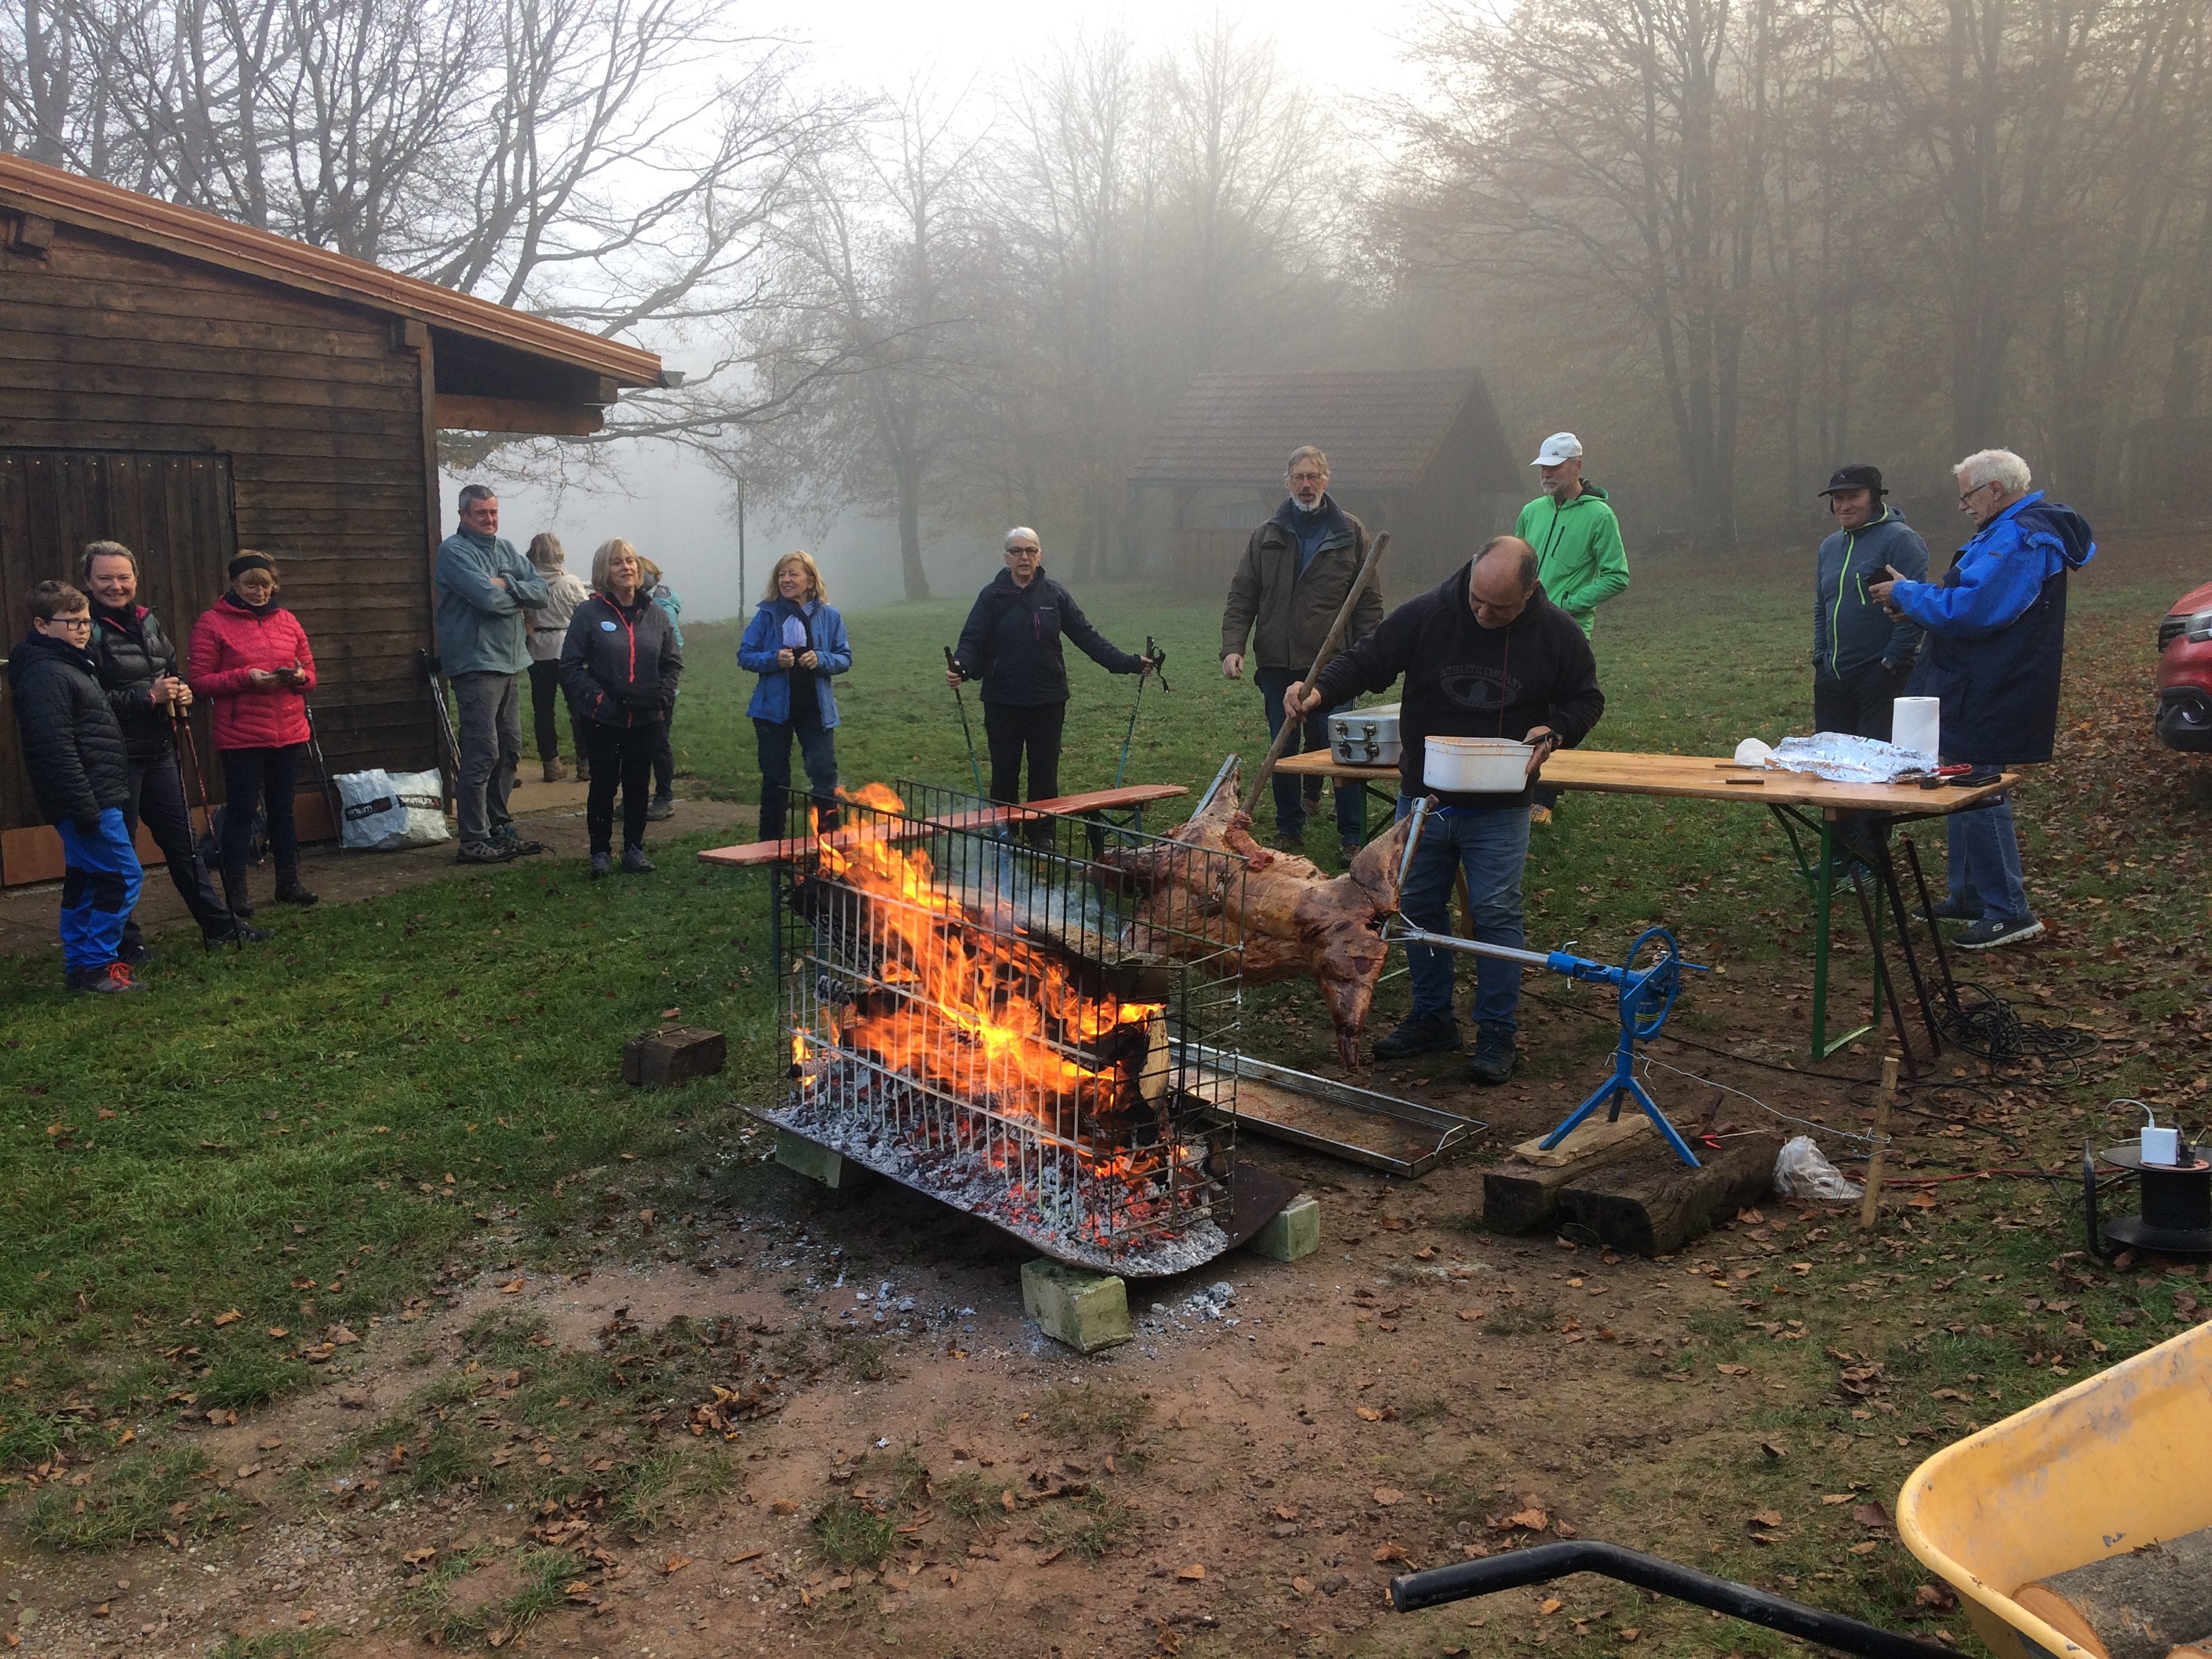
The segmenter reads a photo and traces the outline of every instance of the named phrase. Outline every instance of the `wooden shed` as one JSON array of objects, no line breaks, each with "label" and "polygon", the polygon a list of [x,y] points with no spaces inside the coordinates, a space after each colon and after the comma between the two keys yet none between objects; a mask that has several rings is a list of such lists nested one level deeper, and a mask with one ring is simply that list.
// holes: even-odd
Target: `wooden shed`
[{"label": "wooden shed", "polygon": [[1403,595],[1442,579],[1488,535],[1511,525],[1511,513],[1534,489],[1534,476],[1510,449],[1481,374],[1472,368],[1427,370],[1208,374],[1196,377],[1157,434],[1130,480],[1132,487],[1164,500],[1169,567],[1177,585],[1202,593],[1224,592],[1251,533],[1284,499],[1285,460],[1293,447],[1313,443],[1329,455],[1334,496],[1374,530],[1393,533],[1384,580],[1390,592]]},{"label": "wooden shed", "polygon": [[[281,567],[283,602],[301,617],[318,659],[315,724],[331,771],[436,764],[434,717],[418,652],[434,644],[430,578],[434,549],[453,524],[453,503],[440,500],[436,436],[441,428],[565,435],[591,434],[623,390],[665,383],[656,355],[213,216],[27,161],[0,155],[0,585],[9,642],[24,631],[23,597],[40,579],[75,576],[84,544],[112,538],[140,555],[143,594],[184,650],[191,623],[223,589],[227,561],[242,546],[267,550]],[[60,845],[32,800],[13,717],[0,719],[0,878],[9,884],[59,876]],[[319,794],[301,796],[302,836],[330,834]]]}]

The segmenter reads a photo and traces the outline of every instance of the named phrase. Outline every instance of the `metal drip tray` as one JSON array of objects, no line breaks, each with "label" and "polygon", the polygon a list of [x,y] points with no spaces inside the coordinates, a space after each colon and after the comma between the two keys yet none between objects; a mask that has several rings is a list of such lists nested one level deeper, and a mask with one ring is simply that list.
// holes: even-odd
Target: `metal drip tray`
[{"label": "metal drip tray", "polygon": [[1410,1178],[1425,1173],[1446,1152],[1488,1127],[1486,1122],[1291,1068],[1195,1044],[1180,1045],[1178,1056],[1194,1081],[1185,1087],[1218,1117],[1279,1139]]}]

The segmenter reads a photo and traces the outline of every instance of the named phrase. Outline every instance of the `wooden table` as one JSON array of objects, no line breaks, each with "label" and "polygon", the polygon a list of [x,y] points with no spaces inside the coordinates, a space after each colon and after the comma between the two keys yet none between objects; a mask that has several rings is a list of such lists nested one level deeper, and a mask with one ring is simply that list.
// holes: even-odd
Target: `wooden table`
[{"label": "wooden table", "polygon": [[[1938,1042],[1935,1007],[1911,942],[1911,917],[1887,848],[1890,831],[1901,824],[1984,806],[2020,781],[2013,773],[1977,787],[1923,790],[1916,784],[1846,784],[1805,775],[1747,767],[1725,758],[1572,749],[1559,750],[1546,762],[1541,775],[1545,785],[1562,789],[1755,804],[1769,807],[1790,842],[1796,870],[1812,891],[1814,912],[1812,1054],[1820,1060],[1875,1028],[1887,995],[1908,1070],[1917,1069],[1893,977],[1885,968],[1879,907],[1856,889],[1873,946],[1875,972],[1873,1019],[1832,1039],[1826,1032],[1837,845],[1878,876],[1898,927],[1898,938],[1933,1045]],[[1328,751],[1315,750],[1283,759],[1276,769],[1295,775],[1347,781],[1395,795],[1400,782],[1399,768],[1340,763]],[[1948,957],[1932,922],[1929,924],[1936,964],[1948,982]]]},{"label": "wooden table", "polygon": [[[1013,805],[990,804],[925,820],[933,828],[969,830],[1014,823],[1048,817],[1098,818],[1115,811],[1133,813],[1140,830],[1142,809],[1148,805],[1188,794],[1186,787],[1172,785],[1132,785]],[[811,836],[750,843],[704,850],[696,856],[702,863],[735,868],[750,868],[788,862],[813,854],[817,841]],[[858,823],[850,823],[828,834],[832,844],[848,844],[865,832]]]}]

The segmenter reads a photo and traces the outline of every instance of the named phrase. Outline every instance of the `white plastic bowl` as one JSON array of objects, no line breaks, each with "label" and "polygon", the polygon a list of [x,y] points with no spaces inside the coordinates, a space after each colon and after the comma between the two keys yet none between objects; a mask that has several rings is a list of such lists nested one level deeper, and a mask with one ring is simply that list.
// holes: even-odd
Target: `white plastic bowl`
[{"label": "white plastic bowl", "polygon": [[1528,766],[1534,752],[1534,746],[1518,741],[1432,735],[1425,738],[1424,786],[1446,793],[1517,793],[1528,786]]}]

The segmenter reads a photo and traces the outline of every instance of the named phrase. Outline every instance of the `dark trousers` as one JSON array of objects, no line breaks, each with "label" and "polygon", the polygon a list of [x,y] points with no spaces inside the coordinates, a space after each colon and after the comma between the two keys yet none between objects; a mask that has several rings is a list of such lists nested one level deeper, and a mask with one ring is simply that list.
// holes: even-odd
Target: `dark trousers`
[{"label": "dark trousers", "polygon": [[[1050,799],[1060,794],[1059,764],[1066,709],[1065,702],[1036,705],[1014,705],[985,702],[983,711],[990,766],[989,799],[1005,803]],[[1025,799],[1020,792],[1024,752],[1027,752],[1029,791]]]},{"label": "dark trousers", "polygon": [[611,853],[616,792],[622,793],[624,847],[643,847],[655,740],[659,721],[624,727],[593,721],[587,729],[591,775],[586,811],[590,852]]},{"label": "dark trousers", "polygon": [[653,782],[655,794],[663,800],[672,799],[674,771],[672,750],[670,734],[672,726],[673,708],[672,704],[666,714],[656,726],[656,742],[653,759]]},{"label": "dark trousers", "polygon": [[[199,859],[176,755],[172,754],[149,763],[132,763],[128,769],[128,794],[122,809],[127,833],[134,836],[142,817],[165,857],[171,880],[205,936],[226,938],[235,927],[234,920],[216,891],[209,872]],[[143,943],[134,912],[124,923],[124,945],[135,949]]]},{"label": "dark trousers", "polygon": [[[1303,837],[1309,810],[1304,791],[1310,790],[1312,805],[1318,805],[1322,781],[1278,772],[1272,776],[1277,831],[1285,837]],[[1299,673],[1293,670],[1259,667],[1254,670],[1255,681],[1262,696],[1271,741],[1279,734],[1284,721],[1283,693]],[[1340,839],[1357,844],[1363,836],[1363,799],[1360,785],[1340,781],[1335,784],[1335,817]],[[1330,749],[1327,722],[1331,710],[1321,710],[1308,717],[1284,751],[1285,756]]]},{"label": "dark trousers", "polygon": [[244,888],[256,805],[264,805],[269,842],[279,884],[295,878],[299,859],[295,814],[295,799],[298,765],[305,744],[229,750],[220,751],[226,793],[220,852],[225,885]]},{"label": "dark trousers", "polygon": [[558,758],[561,752],[558,731],[558,714],[565,708],[570,721],[573,753],[580,760],[587,754],[585,722],[579,717],[560,686],[557,661],[532,661],[528,672],[531,692],[535,745],[541,763]]},{"label": "dark trousers", "polygon": [[[784,838],[792,777],[791,745],[795,737],[810,786],[810,799],[827,815],[835,810],[837,771],[833,729],[823,726],[818,705],[793,708],[794,720],[785,723],[754,719],[762,779],[760,799],[760,840],[774,841]],[[803,822],[792,826],[803,835],[808,827]],[[812,704],[813,699],[801,699],[801,705]]]},{"label": "dark trousers", "polygon": [[1816,730],[1849,734],[1888,742],[1892,736],[1894,699],[1903,695],[1906,677],[1892,673],[1876,659],[1838,678],[1817,667],[1814,682],[1814,715]]}]

